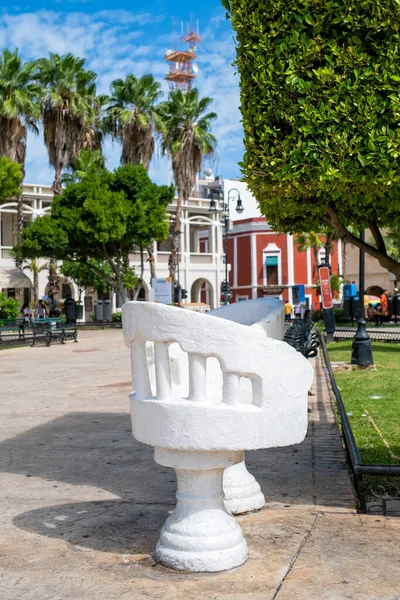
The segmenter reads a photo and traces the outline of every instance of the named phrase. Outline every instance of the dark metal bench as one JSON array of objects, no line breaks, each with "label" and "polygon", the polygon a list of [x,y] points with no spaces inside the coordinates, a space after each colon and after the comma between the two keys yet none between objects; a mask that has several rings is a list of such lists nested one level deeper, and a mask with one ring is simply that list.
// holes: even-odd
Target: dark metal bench
[{"label": "dark metal bench", "polygon": [[69,340],[78,341],[77,339],[78,333],[76,325],[62,323],[61,318],[48,318],[44,319],[31,319],[31,325],[33,333],[33,341],[32,346],[35,346],[38,342],[43,341],[49,347],[53,342],[58,341],[62,344]]},{"label": "dark metal bench", "polygon": [[24,339],[25,333],[25,323],[23,318],[18,319],[0,319],[0,344],[5,344],[9,345],[14,341],[20,341]]},{"label": "dark metal bench", "polygon": [[317,334],[314,330],[314,324],[311,319],[307,318],[307,319],[295,319],[292,324],[285,332],[283,340],[293,347],[307,358],[315,357],[317,355],[318,349],[320,343]]}]

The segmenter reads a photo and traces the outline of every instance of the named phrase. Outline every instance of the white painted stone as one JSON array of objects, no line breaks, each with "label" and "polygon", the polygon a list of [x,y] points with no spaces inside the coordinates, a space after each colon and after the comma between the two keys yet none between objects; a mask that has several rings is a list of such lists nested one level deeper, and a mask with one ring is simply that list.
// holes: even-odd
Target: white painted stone
[{"label": "white painted stone", "polygon": [[[262,298],[246,302],[234,303],[209,312],[208,314],[236,322],[263,330],[267,336],[282,341],[284,332],[284,304],[277,298]],[[243,514],[261,509],[265,503],[265,498],[258,483],[253,475],[248,472],[245,459],[240,463],[226,469],[224,473],[223,484],[226,508],[233,514]],[[241,392],[241,401],[245,402],[251,391],[243,386]]]},{"label": "white painted stone", "polygon": [[243,460],[239,463],[230,467],[225,470],[223,480],[224,497],[225,505],[229,512],[236,515],[254,511],[261,509],[265,503],[265,499],[259,484],[251,473],[247,469],[244,457],[243,455]]},{"label": "white painted stone", "polygon": [[[222,476],[224,468],[242,462],[244,450],[290,445],[302,441],[307,429],[307,393],[312,381],[312,369],[307,360],[285,343],[267,337],[262,326],[248,326],[218,318],[158,304],[131,302],[122,306],[125,341],[132,351],[132,375],[135,391],[131,396],[132,431],[135,439],[155,447],[155,461],[175,468],[178,480],[178,503],[174,515],[167,520],[156,549],[156,559],[175,569],[209,571],[224,570],[241,564],[246,558],[246,547],[239,528],[225,509],[222,499]],[[154,379],[149,372],[149,342],[155,344],[156,362]],[[186,360],[173,361],[171,370],[171,354],[179,349],[188,355]]]},{"label": "white painted stone", "polygon": [[232,516],[225,510],[223,498],[222,483],[224,469],[240,459],[242,453],[222,452],[201,452],[191,453],[155,448],[155,461],[163,466],[174,467],[177,477],[177,504],[174,512],[167,520],[161,532],[154,555],[155,560],[169,567],[180,570],[213,572],[225,570],[241,565],[247,559],[247,545],[243,537],[240,527]]}]

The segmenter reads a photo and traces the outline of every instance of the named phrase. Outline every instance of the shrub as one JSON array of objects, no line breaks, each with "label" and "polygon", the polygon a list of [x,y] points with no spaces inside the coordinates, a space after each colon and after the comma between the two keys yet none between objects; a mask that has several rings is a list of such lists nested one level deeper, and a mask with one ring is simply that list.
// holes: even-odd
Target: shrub
[{"label": "shrub", "polygon": [[14,298],[7,298],[4,293],[0,293],[0,319],[16,319],[20,312],[20,307],[18,301]]},{"label": "shrub", "polygon": [[121,322],[122,318],[122,312],[120,311],[112,314],[112,322]]}]

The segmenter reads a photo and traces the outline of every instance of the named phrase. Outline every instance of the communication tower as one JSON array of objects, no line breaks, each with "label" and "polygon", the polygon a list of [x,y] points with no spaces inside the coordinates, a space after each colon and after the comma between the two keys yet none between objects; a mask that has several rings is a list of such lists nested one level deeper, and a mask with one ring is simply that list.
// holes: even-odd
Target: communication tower
[{"label": "communication tower", "polygon": [[198,71],[198,67],[194,62],[196,56],[197,44],[202,41],[199,34],[197,21],[197,32],[192,26],[188,26],[188,30],[186,34],[181,36],[180,41],[189,45],[188,50],[174,50],[170,49],[166,51],[165,59],[169,64],[169,73],[165,76],[171,90],[179,89],[185,91],[190,89]]}]

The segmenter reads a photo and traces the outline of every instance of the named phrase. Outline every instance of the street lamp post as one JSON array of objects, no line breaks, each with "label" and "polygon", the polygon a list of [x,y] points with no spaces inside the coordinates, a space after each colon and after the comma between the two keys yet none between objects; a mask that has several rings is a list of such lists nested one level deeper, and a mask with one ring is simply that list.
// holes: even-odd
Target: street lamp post
[{"label": "street lamp post", "polygon": [[[365,367],[373,365],[373,360],[371,344],[371,340],[366,329],[366,324],[364,316],[364,304],[365,282],[365,252],[360,248],[359,261],[359,314],[357,331],[353,340],[351,363],[360,366]],[[363,229],[360,233],[360,238],[363,242],[365,239],[365,232]]]},{"label": "street lamp post", "polygon": [[228,191],[226,203],[224,200],[224,193],[222,189],[211,190],[209,195],[210,201],[210,205],[209,212],[217,212],[217,202],[222,200],[223,206],[223,210],[222,214],[224,219],[224,242],[225,264],[225,282],[224,305],[228,305],[228,238],[230,222],[230,202],[236,198],[236,205],[235,209],[238,214],[243,213],[244,209],[238,188],[233,188]]}]

